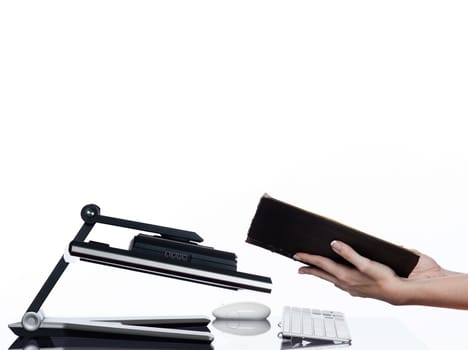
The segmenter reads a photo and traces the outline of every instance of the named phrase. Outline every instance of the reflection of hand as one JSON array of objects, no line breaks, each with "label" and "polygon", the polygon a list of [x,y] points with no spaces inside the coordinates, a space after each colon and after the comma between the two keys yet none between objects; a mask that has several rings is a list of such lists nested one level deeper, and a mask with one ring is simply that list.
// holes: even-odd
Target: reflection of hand
[{"label": "reflection of hand", "polygon": [[371,260],[360,255],[356,252],[348,245],[342,242],[334,241],[332,245],[333,250],[351,263],[355,268],[346,266],[338,263],[328,258],[321,256],[302,253],[297,253],[294,257],[298,260],[312,265],[315,267],[301,267],[299,272],[305,274],[311,274],[328,281],[332,283],[337,287],[349,293],[354,296],[376,298],[394,304],[398,303],[398,286],[402,283],[401,278],[396,275],[394,271],[385,265]]}]

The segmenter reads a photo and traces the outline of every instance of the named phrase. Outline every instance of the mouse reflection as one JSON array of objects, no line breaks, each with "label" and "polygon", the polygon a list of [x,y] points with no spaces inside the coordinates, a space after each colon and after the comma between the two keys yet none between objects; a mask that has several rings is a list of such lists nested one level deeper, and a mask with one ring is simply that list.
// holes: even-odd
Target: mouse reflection
[{"label": "mouse reflection", "polygon": [[223,332],[235,335],[244,336],[253,336],[262,334],[267,332],[271,328],[270,324],[268,320],[234,320],[220,319],[216,319],[211,323],[215,328]]}]

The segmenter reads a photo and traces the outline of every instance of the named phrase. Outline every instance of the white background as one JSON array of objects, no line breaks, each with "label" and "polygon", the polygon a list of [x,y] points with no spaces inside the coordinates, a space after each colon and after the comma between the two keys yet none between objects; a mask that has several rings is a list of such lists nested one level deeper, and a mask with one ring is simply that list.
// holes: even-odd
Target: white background
[{"label": "white background", "polygon": [[[447,346],[448,339],[436,333],[442,328],[459,335],[468,318],[467,312],[419,307],[395,307],[376,301],[351,297],[320,280],[297,274],[298,263],[243,243],[258,201],[263,192],[394,242],[426,252],[447,268],[467,272],[468,146],[466,131],[468,83],[468,7],[464,1],[246,1],[1,1],[0,6],[0,143],[1,154],[0,209],[2,240],[0,306],[0,346],[7,347],[14,339],[6,324],[18,321],[82,222],[78,213],[84,204],[97,203],[104,214],[197,231],[209,246],[237,252],[240,271],[268,275],[274,280],[274,293],[235,292],[82,263],[71,265],[43,307],[48,315],[116,315],[207,314],[222,303],[240,300],[260,300],[277,310],[286,304],[343,310],[351,317],[384,317],[398,319],[431,349]],[[89,238],[126,246],[133,232],[97,227]]]}]

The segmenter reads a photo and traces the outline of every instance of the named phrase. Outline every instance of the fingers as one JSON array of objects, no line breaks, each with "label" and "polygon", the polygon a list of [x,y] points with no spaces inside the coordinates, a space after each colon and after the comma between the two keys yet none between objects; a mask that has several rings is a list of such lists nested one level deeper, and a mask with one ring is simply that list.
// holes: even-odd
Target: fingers
[{"label": "fingers", "polygon": [[[355,269],[363,274],[376,279],[382,278],[383,275],[394,274],[393,270],[386,266],[371,260],[358,254],[353,248],[341,241],[333,241],[330,246],[334,252],[342,257],[353,265]],[[315,266],[333,276],[338,280],[345,279],[353,269],[347,266],[338,263],[326,257],[304,253],[297,253],[294,257],[295,259]]]},{"label": "fingers", "polygon": [[376,280],[383,278],[384,276],[391,277],[395,276],[395,272],[389,267],[385,265],[375,261],[373,261],[368,258],[364,257],[359,254],[352,248],[348,245],[340,241],[334,241],[330,243],[333,251],[348,261],[355,266],[358,271]]},{"label": "fingers", "polygon": [[317,255],[313,255],[305,253],[298,253],[294,255],[294,259],[315,266],[320,269],[330,274],[331,275],[336,276],[340,274],[345,267],[346,266],[341,265],[330,259],[322,256]]},{"label": "fingers", "polygon": [[332,241],[331,244],[333,251],[348,261],[353,265],[360,271],[364,273],[368,273],[371,266],[371,260],[360,255],[352,248],[348,245],[340,241]]},{"label": "fingers", "polygon": [[303,253],[295,253],[294,258],[305,263],[313,265],[314,266],[304,266],[299,269],[299,273],[314,275],[333,284],[337,287],[347,292],[353,296],[370,297],[387,301],[393,300],[395,292],[394,284],[401,282],[398,277],[392,269],[385,265],[362,256],[348,245],[340,241],[333,241],[330,246],[334,252],[355,266],[351,267],[336,262],[329,258],[322,256]]}]

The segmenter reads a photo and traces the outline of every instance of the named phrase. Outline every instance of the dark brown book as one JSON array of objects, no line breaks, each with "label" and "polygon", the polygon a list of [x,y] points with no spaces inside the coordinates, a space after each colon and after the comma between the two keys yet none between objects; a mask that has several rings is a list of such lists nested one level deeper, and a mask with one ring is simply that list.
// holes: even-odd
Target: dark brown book
[{"label": "dark brown book", "polygon": [[335,221],[299,208],[273,198],[265,194],[260,201],[250,227],[246,241],[250,243],[291,258],[298,252],[302,252],[324,256],[342,264],[351,265],[331,249],[330,244],[333,240],[343,241],[351,246],[360,254],[372,260],[377,261],[390,267],[401,277],[408,277],[418,262],[419,256],[412,252],[399,246],[352,228]]}]

